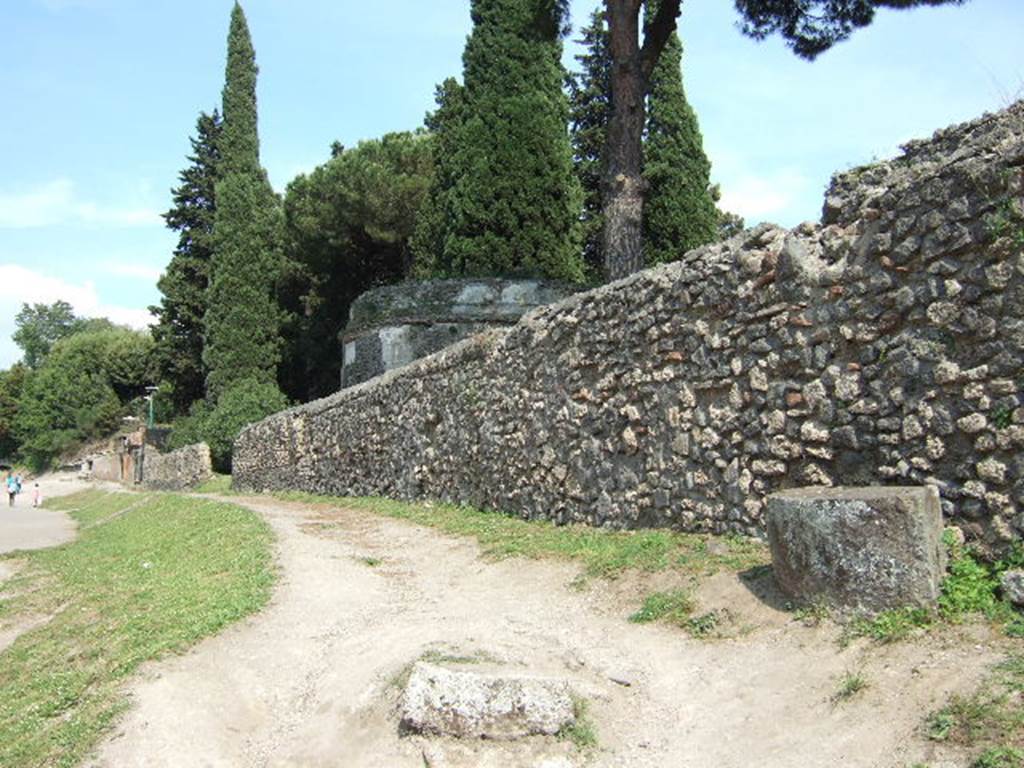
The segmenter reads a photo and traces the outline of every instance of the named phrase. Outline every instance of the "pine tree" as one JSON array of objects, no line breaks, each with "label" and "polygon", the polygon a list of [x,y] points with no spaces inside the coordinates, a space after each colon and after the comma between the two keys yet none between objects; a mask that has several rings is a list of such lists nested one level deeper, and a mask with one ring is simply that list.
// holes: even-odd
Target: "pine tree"
[{"label": "pine tree", "polygon": [[[653,71],[649,84],[646,132],[643,150],[643,174],[646,184],[643,228],[645,263],[649,265],[675,260],[685,252],[715,239],[718,219],[714,201],[710,192],[710,164],[704,152],[696,115],[686,99],[681,73],[682,43],[674,31],[670,36]],[[648,16],[652,15],[656,5],[655,0],[648,0]]]},{"label": "pine tree", "polygon": [[575,56],[581,71],[571,74],[568,83],[570,106],[570,132],[577,176],[582,187],[584,198],[581,222],[583,245],[583,256],[589,277],[598,279],[604,270],[601,249],[601,187],[603,172],[601,160],[605,142],[605,131],[610,111],[610,56],[604,10],[595,10],[591,17],[590,24],[582,30],[579,42],[584,52]]},{"label": "pine tree", "polygon": [[248,27],[241,7],[236,3],[231,14],[225,85],[223,92],[223,129],[219,145],[221,177],[217,183],[211,271],[205,319],[205,344],[203,360],[209,370],[206,383],[207,398],[213,401],[234,384],[249,379],[270,383],[276,381],[276,369],[281,356],[280,311],[274,294],[281,267],[281,241],[282,215],[280,203],[260,165],[255,85],[257,69]]},{"label": "pine tree", "polygon": [[159,318],[152,331],[157,347],[157,364],[161,378],[171,384],[173,402],[178,413],[186,413],[191,403],[204,397],[206,371],[202,358],[205,314],[215,210],[215,187],[219,158],[218,141],[221,131],[221,119],[216,109],[212,115],[201,113],[197,121],[195,137],[191,139],[192,153],[188,158],[191,164],[179,174],[180,186],[173,190],[174,207],[164,215],[168,228],[179,232],[179,240],[168,266],[156,285],[163,295],[160,305],[150,309]]},{"label": "pine tree", "polygon": [[436,269],[441,275],[477,275],[532,276],[574,280],[582,279],[578,224],[582,194],[572,168],[571,149],[567,133],[568,103],[563,91],[564,73],[560,60],[565,4],[548,0],[471,0],[471,13],[474,26],[464,53],[464,97],[451,168],[452,186],[443,193],[445,234]]}]

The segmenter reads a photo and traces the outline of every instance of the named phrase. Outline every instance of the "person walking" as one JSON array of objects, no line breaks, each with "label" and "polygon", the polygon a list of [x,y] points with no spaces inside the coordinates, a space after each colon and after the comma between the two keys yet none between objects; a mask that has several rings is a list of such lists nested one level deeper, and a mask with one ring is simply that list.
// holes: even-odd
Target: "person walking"
[{"label": "person walking", "polygon": [[39,486],[39,482],[35,482],[33,490],[33,507],[37,508],[42,506],[43,500],[42,492]]},{"label": "person walking", "polygon": [[9,498],[9,506],[13,507],[15,503],[15,498],[17,494],[17,484],[14,475],[9,471],[6,478],[6,486]]}]

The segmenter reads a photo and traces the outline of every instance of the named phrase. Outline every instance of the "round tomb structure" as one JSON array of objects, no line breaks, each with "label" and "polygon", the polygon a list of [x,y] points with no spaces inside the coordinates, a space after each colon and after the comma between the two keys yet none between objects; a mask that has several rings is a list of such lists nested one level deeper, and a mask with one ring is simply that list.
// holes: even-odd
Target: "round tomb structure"
[{"label": "round tomb structure", "polygon": [[461,279],[404,282],[372,290],[360,295],[351,305],[348,325],[341,334],[343,352],[341,388],[350,387],[434,353],[464,338],[488,329],[515,324],[523,314],[537,307],[558,301],[580,290],[581,286],[566,283],[531,279],[467,278]]}]

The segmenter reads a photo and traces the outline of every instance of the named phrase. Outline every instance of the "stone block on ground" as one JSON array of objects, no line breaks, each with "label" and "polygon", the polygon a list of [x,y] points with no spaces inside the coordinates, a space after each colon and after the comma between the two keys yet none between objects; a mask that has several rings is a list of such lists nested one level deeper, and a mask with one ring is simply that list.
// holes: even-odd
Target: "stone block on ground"
[{"label": "stone block on ground", "polygon": [[903,607],[933,607],[937,602],[947,560],[942,539],[943,524],[938,493],[934,487],[882,487],[797,488],[768,496],[767,526],[775,576],[781,590],[795,599],[828,605],[839,610],[871,613]]},{"label": "stone block on ground", "polygon": [[511,739],[534,735],[553,735],[575,720],[573,701],[566,681],[507,675],[494,675],[460,670],[456,671],[423,662],[416,662],[405,689],[402,704],[402,723],[405,728],[419,733],[467,738]]},{"label": "stone block on ground", "polygon": [[1001,586],[1003,595],[1012,603],[1017,606],[1024,606],[1024,570],[1015,569],[1006,571],[1001,575]]}]

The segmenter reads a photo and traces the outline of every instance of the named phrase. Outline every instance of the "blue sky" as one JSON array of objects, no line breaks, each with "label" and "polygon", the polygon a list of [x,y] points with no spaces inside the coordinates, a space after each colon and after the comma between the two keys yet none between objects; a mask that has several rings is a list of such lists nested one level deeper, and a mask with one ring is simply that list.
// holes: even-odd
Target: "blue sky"
[{"label": "blue sky", "polygon": [[[20,354],[9,338],[20,302],[69,300],[81,314],[105,316],[143,328],[147,306],[157,301],[156,281],[176,242],[158,215],[167,209],[199,111],[218,107],[231,0],[4,0],[0,5],[0,71],[6,119],[0,120],[0,367],[14,362]],[[686,47],[684,76],[727,207],[745,215],[749,224],[766,219],[788,225],[819,217],[823,190],[832,172],[895,153],[900,143],[1024,97],[1024,60],[1020,43],[1024,12],[1022,0],[969,0],[965,6],[879,13],[875,23],[812,64],[795,58],[777,39],[757,44],[738,33],[731,0],[685,0],[680,30]],[[393,0],[376,4],[353,0],[246,0],[245,7],[261,72],[258,88],[262,158],[276,189],[325,160],[334,139],[347,145],[391,131],[416,128],[432,104],[434,84],[460,72],[460,55],[469,26],[468,0]],[[574,25],[584,23],[598,0],[572,0]]]}]

